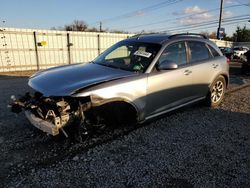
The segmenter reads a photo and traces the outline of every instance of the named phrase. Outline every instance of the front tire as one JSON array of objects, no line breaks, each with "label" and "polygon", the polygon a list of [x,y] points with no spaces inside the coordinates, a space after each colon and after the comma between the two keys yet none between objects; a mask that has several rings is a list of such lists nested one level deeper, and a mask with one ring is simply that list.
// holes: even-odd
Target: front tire
[{"label": "front tire", "polygon": [[226,82],[224,77],[222,76],[220,76],[211,84],[209,92],[206,98],[206,104],[211,107],[215,107],[219,105],[222,101],[224,97],[226,88]]}]

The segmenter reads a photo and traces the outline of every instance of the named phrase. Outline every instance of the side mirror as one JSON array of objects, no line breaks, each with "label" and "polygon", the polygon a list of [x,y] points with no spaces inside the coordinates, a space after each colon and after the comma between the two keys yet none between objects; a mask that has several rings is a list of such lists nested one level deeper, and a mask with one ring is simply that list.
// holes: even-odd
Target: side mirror
[{"label": "side mirror", "polygon": [[178,68],[178,65],[175,63],[168,60],[166,60],[157,65],[157,70],[173,70]]}]

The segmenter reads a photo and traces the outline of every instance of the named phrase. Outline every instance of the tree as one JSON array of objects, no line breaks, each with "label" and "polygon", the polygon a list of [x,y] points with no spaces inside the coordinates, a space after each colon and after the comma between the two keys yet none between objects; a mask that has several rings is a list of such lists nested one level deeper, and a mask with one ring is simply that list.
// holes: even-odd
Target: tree
[{"label": "tree", "polygon": [[89,27],[87,23],[85,21],[79,20],[75,20],[70,24],[68,24],[63,27],[64,28],[60,27],[53,27],[50,29],[55,30],[59,30],[74,31],[78,31],[93,32],[105,32],[122,33],[127,33],[125,34],[129,33],[127,31],[117,30],[109,30],[108,28],[104,29],[102,29],[102,31],[99,30],[101,29],[94,27]]},{"label": "tree", "polygon": [[217,39],[216,34],[216,32],[208,33],[210,32],[205,31],[204,32],[200,32],[200,34],[204,35],[211,39]]},{"label": "tree", "polygon": [[126,31],[113,29],[111,30],[107,29],[106,31],[113,33],[127,34],[129,33]]},{"label": "tree", "polygon": [[201,31],[203,32],[200,32],[200,34],[205,36],[208,37],[209,37],[209,32],[205,31]]},{"label": "tree", "polygon": [[67,31],[86,31],[88,27],[88,25],[83,21],[78,20],[74,20],[72,24],[66,25],[65,25],[64,29]]},{"label": "tree", "polygon": [[209,35],[210,40],[211,39],[217,39],[217,33],[215,31],[211,33]]},{"label": "tree", "polygon": [[63,31],[64,29],[64,28],[60,26],[58,27],[52,27],[49,29],[54,30],[58,30]]},{"label": "tree", "polygon": [[[211,33],[210,33],[206,31],[202,31],[204,32],[200,32],[200,34],[204,35],[211,39],[217,39],[217,33],[215,31]],[[228,41],[232,41],[233,40],[232,37],[228,36],[225,32],[223,39],[222,40]]]},{"label": "tree", "polygon": [[223,40],[228,41],[233,41],[233,39],[230,35],[229,37],[225,32]]},{"label": "tree", "polygon": [[238,26],[235,32],[234,34],[233,32],[233,41],[238,42],[250,42],[250,29],[247,29],[245,25],[243,28],[242,28]]},{"label": "tree", "polygon": [[97,28],[93,27],[91,28],[89,28],[85,31],[92,32],[99,32],[99,30]]}]

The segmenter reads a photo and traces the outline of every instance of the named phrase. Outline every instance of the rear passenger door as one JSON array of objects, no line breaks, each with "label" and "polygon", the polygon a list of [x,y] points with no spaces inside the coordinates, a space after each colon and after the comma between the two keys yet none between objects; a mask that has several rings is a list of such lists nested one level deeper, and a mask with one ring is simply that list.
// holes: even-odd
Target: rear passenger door
[{"label": "rear passenger door", "polygon": [[209,88],[209,84],[211,83],[211,79],[215,77],[219,65],[219,61],[220,60],[216,61],[216,57],[213,57],[213,56],[210,52],[209,46],[204,42],[196,41],[187,41],[187,43],[189,54],[189,59],[190,67],[192,71],[192,75],[193,93],[192,95],[196,98],[206,96],[207,93]]}]

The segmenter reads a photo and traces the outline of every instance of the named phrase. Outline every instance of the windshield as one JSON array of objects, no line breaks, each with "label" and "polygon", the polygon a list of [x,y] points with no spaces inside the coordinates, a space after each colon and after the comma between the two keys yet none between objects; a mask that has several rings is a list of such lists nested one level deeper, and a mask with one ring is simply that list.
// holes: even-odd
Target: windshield
[{"label": "windshield", "polygon": [[158,44],[129,41],[123,41],[116,44],[107,50],[95,59],[93,62],[101,65],[129,71],[138,72],[145,72],[148,67],[162,46]]}]

